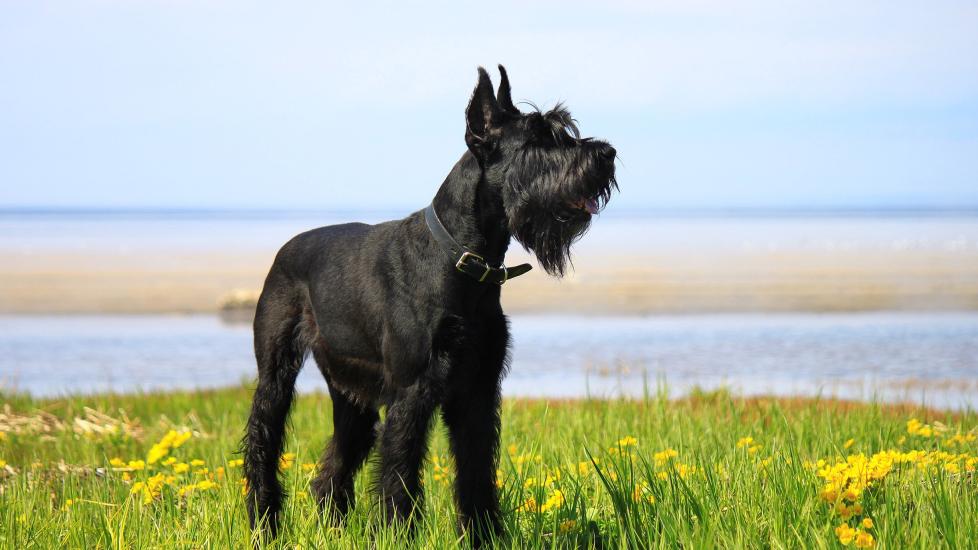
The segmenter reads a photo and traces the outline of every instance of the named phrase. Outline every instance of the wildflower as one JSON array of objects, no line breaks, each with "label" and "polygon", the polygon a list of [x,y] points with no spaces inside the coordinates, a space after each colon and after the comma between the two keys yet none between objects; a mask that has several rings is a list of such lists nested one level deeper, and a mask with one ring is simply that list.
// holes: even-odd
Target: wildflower
[{"label": "wildflower", "polygon": [[738,440],[736,444],[736,448],[742,448],[751,446],[754,442],[753,437],[747,436],[748,437],[743,437]]},{"label": "wildflower", "polygon": [[180,473],[184,473],[188,471],[190,467],[190,465],[186,463],[181,462],[179,463],[175,463],[172,467],[174,472],[179,474]]},{"label": "wildflower", "polygon": [[162,464],[168,466],[175,464],[177,461],[176,457],[170,456],[161,463]]},{"label": "wildflower", "polygon": [[578,462],[578,474],[583,476],[592,473],[592,464],[586,461]]},{"label": "wildflower", "polygon": [[565,498],[563,494],[560,490],[554,490],[550,497],[540,506],[540,512],[546,512],[552,509],[559,508],[563,506],[565,502]]},{"label": "wildflower", "polygon": [[194,459],[190,461],[190,466],[195,467],[199,467],[204,465],[206,461],[199,459]]},{"label": "wildflower", "polygon": [[156,444],[151,449],[147,455],[146,463],[153,464],[165,456],[169,453],[169,448]]},{"label": "wildflower", "polygon": [[62,508],[63,510],[67,510],[74,504],[74,500],[72,499],[67,499],[64,503]]},{"label": "wildflower", "polygon": [[854,438],[850,438],[844,443],[843,448],[847,449],[851,448],[854,444],[855,443],[855,439]]},{"label": "wildflower", "polygon": [[313,471],[315,469],[316,465],[315,463],[303,463],[301,466],[302,471],[307,472]]},{"label": "wildflower", "polygon": [[218,485],[214,482],[209,480],[202,480],[196,484],[196,488],[200,490],[206,490],[214,488]]},{"label": "wildflower", "polygon": [[497,488],[502,488],[503,486],[503,473],[501,469],[497,469],[496,472],[496,479],[495,483]]},{"label": "wildflower", "polygon": [[516,455],[518,450],[517,446],[514,444],[510,444],[507,448],[508,454],[512,455]]},{"label": "wildflower", "polygon": [[576,526],[576,521],[572,519],[569,519],[562,522],[559,526],[559,532],[563,534],[572,531]]},{"label": "wildflower", "polygon": [[110,459],[110,465],[115,468],[122,468],[126,466],[126,463],[121,459],[117,457]]},{"label": "wildflower", "polygon": [[534,497],[530,495],[524,502],[517,510],[519,512],[524,512],[528,511],[532,512],[537,511],[537,503]]},{"label": "wildflower", "polygon": [[864,529],[871,529],[874,527],[874,523],[872,519],[868,517],[867,517],[862,520],[861,524]]},{"label": "wildflower", "polygon": [[670,448],[656,453],[652,456],[656,464],[656,465],[660,466],[664,464],[669,461],[669,460],[678,456],[678,452],[674,449]]},{"label": "wildflower", "polygon": [[243,464],[243,459],[234,459],[227,462],[229,468],[234,468],[241,467]]},{"label": "wildflower", "polygon": [[0,469],[2,469],[6,467],[7,466],[7,462],[4,460],[0,459]]},{"label": "wildflower", "polygon": [[632,436],[626,436],[618,441],[618,447],[626,447],[633,446],[637,445],[638,439]]},{"label": "wildflower", "polygon": [[284,453],[280,458],[279,462],[279,466],[280,470],[286,470],[292,467],[296,456],[294,453]]},{"label": "wildflower", "polygon": [[133,460],[128,462],[127,467],[132,470],[145,470],[146,463],[142,460]]},{"label": "wildflower", "polygon": [[248,491],[248,483],[246,478],[241,478],[239,482],[240,487],[241,487],[240,491],[242,495],[246,495]]},{"label": "wildflower", "polygon": [[855,544],[857,548],[873,548],[875,545],[875,540],[873,536],[869,533],[862,531],[858,531],[855,538]]},{"label": "wildflower", "polygon": [[835,533],[840,543],[845,546],[849,545],[856,537],[856,530],[851,527],[848,524],[844,523],[835,528]]}]

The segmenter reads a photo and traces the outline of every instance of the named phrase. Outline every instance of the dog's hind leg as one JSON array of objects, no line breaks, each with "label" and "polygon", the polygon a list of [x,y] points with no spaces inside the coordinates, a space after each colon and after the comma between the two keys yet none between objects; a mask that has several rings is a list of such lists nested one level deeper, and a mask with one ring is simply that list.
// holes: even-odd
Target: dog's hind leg
[{"label": "dog's hind leg", "polygon": [[247,483],[247,503],[250,521],[253,529],[264,519],[272,536],[276,536],[279,526],[279,514],[284,493],[277,476],[284,440],[286,420],[293,400],[295,380],[302,365],[306,351],[306,340],[303,328],[305,296],[283,277],[275,277],[274,272],[268,278],[258,303],[254,325],[254,343],[258,369],[258,379],[244,441],[244,471]]},{"label": "dog's hind leg", "polygon": [[[311,485],[312,493],[322,512],[326,512],[330,520],[335,522],[341,519],[354,504],[354,477],[370,453],[376,438],[375,431],[379,418],[376,408],[369,405],[363,406],[351,400],[333,385],[327,378],[333,409],[333,434],[320,461],[319,473]],[[316,360],[325,376],[327,371],[327,359],[322,347],[316,347],[313,352]]]}]

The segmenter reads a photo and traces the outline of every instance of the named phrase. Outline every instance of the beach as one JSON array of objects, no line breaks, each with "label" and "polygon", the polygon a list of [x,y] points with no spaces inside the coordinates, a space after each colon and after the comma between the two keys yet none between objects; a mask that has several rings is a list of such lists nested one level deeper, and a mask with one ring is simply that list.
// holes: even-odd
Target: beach
[{"label": "beach", "polygon": [[[621,216],[597,220],[591,232],[575,247],[574,268],[564,279],[552,279],[539,269],[506,284],[502,296],[505,311],[592,314],[625,314],[793,311],[969,311],[978,309],[978,217],[732,218]],[[204,216],[57,217],[0,217],[0,266],[0,313],[196,313],[217,311],[222,300],[234,291],[257,293],[278,247],[298,231],[351,218],[378,221],[398,213],[353,213],[323,215],[208,218]],[[506,260],[511,265],[534,260],[515,242]]]}]

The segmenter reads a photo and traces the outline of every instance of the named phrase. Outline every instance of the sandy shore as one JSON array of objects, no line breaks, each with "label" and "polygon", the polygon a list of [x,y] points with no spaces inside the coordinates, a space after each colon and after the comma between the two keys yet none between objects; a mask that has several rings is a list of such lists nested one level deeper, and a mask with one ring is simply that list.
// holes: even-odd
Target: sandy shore
[{"label": "sandy shore", "polygon": [[[506,285],[503,295],[505,309],[511,312],[556,312],[640,314],[662,312],[934,310],[978,310],[978,257],[947,251],[912,251],[746,252],[707,254],[647,253],[639,256],[591,255],[576,260],[576,271],[561,281],[551,279],[538,269]],[[236,289],[259,290],[274,252],[230,253],[199,251],[192,254],[159,252],[134,254],[68,252],[42,255],[0,253],[0,313],[137,313],[217,311],[221,298]],[[511,253],[509,264],[525,261],[525,253]]]}]

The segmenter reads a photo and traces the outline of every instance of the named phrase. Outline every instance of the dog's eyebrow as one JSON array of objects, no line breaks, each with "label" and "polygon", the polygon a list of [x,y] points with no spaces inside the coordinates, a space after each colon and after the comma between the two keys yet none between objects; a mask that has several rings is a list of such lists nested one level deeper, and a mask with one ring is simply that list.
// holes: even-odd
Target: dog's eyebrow
[{"label": "dog's eyebrow", "polygon": [[574,139],[579,141],[581,138],[577,122],[573,117],[568,109],[562,104],[558,103],[555,107],[543,115],[544,119],[551,125],[551,130],[556,137],[559,132],[564,131],[568,132]]}]

